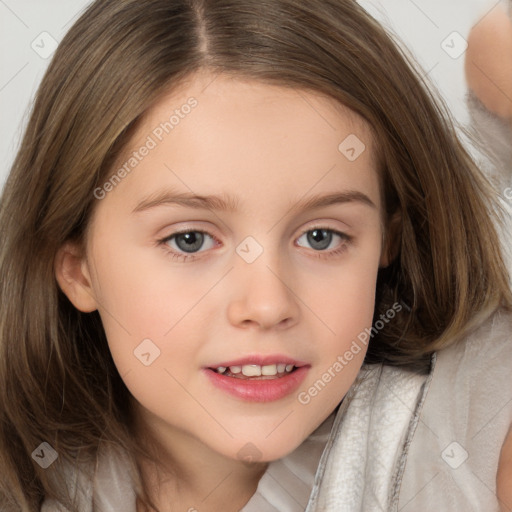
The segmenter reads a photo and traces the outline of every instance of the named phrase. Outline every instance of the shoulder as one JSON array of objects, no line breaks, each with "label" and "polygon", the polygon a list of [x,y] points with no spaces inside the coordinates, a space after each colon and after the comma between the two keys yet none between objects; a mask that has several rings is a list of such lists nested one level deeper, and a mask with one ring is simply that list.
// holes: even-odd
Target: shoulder
[{"label": "shoulder", "polygon": [[504,379],[512,378],[512,312],[501,309],[492,315],[464,338],[451,346],[438,352],[438,359],[452,365],[455,361],[465,362],[465,367],[460,369],[469,372],[477,371],[481,381],[473,381],[475,386],[487,381],[495,381],[498,374],[502,375]]},{"label": "shoulder", "polygon": [[[439,351],[430,392],[431,406],[435,409],[444,408],[449,418],[455,410],[459,413],[454,419],[462,431],[467,430],[470,421],[473,420],[475,432],[486,426],[491,428],[500,423],[501,438],[502,442],[512,421],[512,313],[500,309],[464,338],[453,345]],[[493,422],[489,423],[489,418],[493,418]]]},{"label": "shoulder", "polygon": [[474,333],[468,340],[468,344],[464,348],[470,372],[473,380],[468,388],[473,390],[471,396],[477,398],[470,400],[470,411],[487,410],[487,418],[483,415],[481,425],[482,431],[487,431],[488,436],[495,440],[498,463],[494,466],[496,477],[496,493],[502,512],[509,512],[512,508],[512,313],[499,312],[493,318]]},{"label": "shoulder", "polygon": [[390,505],[395,499],[397,489],[394,483],[403,468],[406,447],[412,438],[427,385],[432,375],[430,362],[425,373],[414,372],[404,368],[377,364],[364,364],[356,380],[341,403],[333,428],[332,435],[319,468],[308,511],[333,510],[341,511],[360,510],[396,510]]},{"label": "shoulder", "polygon": [[460,510],[465,509],[498,510],[497,474],[499,465],[504,479],[508,477],[508,469],[505,461],[508,451],[504,448],[502,457],[503,465],[498,461],[512,421],[512,314],[500,310],[457,343],[437,352],[433,375],[421,414],[421,419],[409,449],[406,468],[401,484],[400,505],[414,504],[415,509],[440,508],[444,510]]}]

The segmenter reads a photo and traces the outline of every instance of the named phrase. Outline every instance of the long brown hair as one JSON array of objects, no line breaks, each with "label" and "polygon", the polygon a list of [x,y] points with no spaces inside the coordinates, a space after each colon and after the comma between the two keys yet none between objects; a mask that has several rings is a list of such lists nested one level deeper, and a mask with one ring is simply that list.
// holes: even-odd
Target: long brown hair
[{"label": "long brown hair", "polygon": [[[398,211],[400,224],[395,235],[398,251],[391,265],[379,273],[375,310],[376,319],[398,301],[405,309],[371,339],[367,360],[407,365],[457,340],[500,308],[511,308],[512,298],[494,221],[498,218],[492,189],[458,139],[447,109],[426,85],[405,54],[379,24],[353,0],[98,0],[92,4],[64,37],[40,85],[22,143],[3,192],[0,214],[0,301],[0,500],[10,510],[38,511],[44,496],[64,498],[53,478],[63,460],[95,461],[100,441],[122,447],[133,459],[140,450],[132,434],[130,395],[114,365],[98,313],[77,312],[59,288],[53,271],[56,252],[67,240],[81,241],[96,201],[93,191],[113,174],[112,165],[124,149],[145,112],[162,95],[202,68],[274,84],[327,94],[365,118],[375,137],[388,221]],[[58,461],[45,471],[31,457],[32,451],[45,440],[59,453]],[[140,501],[150,504],[141,479],[135,482]]]}]

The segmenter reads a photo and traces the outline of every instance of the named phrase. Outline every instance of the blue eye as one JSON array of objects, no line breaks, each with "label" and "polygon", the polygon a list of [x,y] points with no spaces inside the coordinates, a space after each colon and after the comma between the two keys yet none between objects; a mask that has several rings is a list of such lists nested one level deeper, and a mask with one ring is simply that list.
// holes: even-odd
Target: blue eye
[{"label": "blue eye", "polygon": [[[205,249],[211,249],[214,243],[219,241],[212,235],[204,231],[190,230],[178,232],[158,241],[158,245],[164,245],[173,259],[178,259],[183,261],[196,259],[196,254],[203,251],[199,250],[203,247],[206,240],[211,240],[210,246]],[[297,240],[299,240],[305,236],[308,244],[313,248],[312,254],[317,257],[326,258],[333,257],[339,255],[345,251],[352,240],[352,237],[338,231],[324,227],[315,227],[304,232]],[[341,239],[338,243],[338,248],[328,251],[326,250],[331,244],[335,238]],[[300,243],[299,247],[304,247]]]},{"label": "blue eye", "polygon": [[178,251],[183,251],[185,254],[178,252],[174,249],[170,252],[171,256],[184,259],[185,260],[190,258],[189,254],[195,254],[203,245],[206,237],[216,240],[212,235],[202,231],[189,230],[172,234],[159,242],[171,246],[170,242],[173,242]]},{"label": "blue eye", "polygon": [[344,234],[330,229],[324,228],[316,228],[306,231],[298,240],[306,235],[307,242],[311,245],[313,249],[320,251],[324,251],[332,242],[334,237],[340,238],[344,241],[348,241],[348,237]]}]

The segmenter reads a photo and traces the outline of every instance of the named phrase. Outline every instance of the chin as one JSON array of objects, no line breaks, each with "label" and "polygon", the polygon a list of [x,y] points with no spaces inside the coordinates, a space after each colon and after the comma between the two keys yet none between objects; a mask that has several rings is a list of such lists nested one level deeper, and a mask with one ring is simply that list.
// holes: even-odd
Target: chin
[{"label": "chin", "polygon": [[226,455],[232,459],[239,460],[249,463],[268,463],[284,457],[295,450],[305,439],[301,437],[295,440],[290,438],[290,436],[277,436],[272,440],[257,436],[253,438],[246,437],[245,441],[234,442],[233,451]]}]

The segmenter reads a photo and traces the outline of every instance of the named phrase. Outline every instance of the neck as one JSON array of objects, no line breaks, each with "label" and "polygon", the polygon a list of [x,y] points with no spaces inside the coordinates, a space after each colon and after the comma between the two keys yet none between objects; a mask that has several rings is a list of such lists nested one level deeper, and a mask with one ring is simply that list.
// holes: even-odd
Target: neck
[{"label": "neck", "polygon": [[224,456],[211,449],[196,438],[178,429],[160,429],[157,421],[143,424],[139,419],[137,423],[137,436],[149,454],[153,455],[157,463],[152,463],[146,460],[140,461],[144,479],[147,483],[148,490],[151,499],[161,512],[170,512],[176,510],[194,511],[213,510],[221,510],[225,512],[237,512],[249,501],[256,491],[259,482],[269,463],[249,463]]}]

